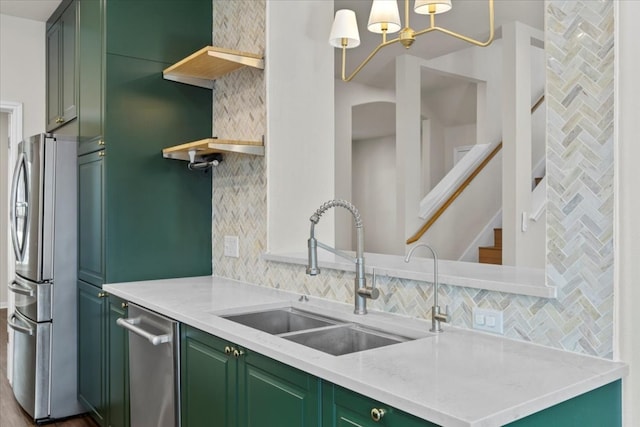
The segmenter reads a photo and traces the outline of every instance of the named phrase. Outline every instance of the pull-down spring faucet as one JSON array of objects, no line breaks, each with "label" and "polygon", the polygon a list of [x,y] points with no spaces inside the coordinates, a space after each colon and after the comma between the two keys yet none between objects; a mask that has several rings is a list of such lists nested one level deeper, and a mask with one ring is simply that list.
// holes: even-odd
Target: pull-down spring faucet
[{"label": "pull-down spring faucet", "polygon": [[[337,255],[354,262],[356,266],[354,312],[356,314],[367,314],[366,302],[366,298],[375,299],[380,295],[378,289],[366,286],[364,255],[364,247],[363,224],[358,209],[352,204],[344,200],[332,200],[322,204],[310,218],[311,223],[310,234],[308,241],[308,265],[306,271],[308,275],[314,276],[320,273],[317,257],[317,247],[320,247]],[[322,214],[332,207],[342,207],[346,209],[353,215],[356,229],[356,257],[354,258],[338,250],[319,241],[315,237],[315,233],[314,228],[318,223]]]},{"label": "pull-down spring faucet", "polygon": [[448,317],[446,313],[441,313],[438,301],[439,286],[438,281],[438,257],[436,251],[429,245],[423,243],[416,245],[412,248],[404,259],[405,263],[409,262],[414,251],[420,247],[424,247],[430,250],[433,256],[434,268],[434,278],[433,282],[434,304],[432,308],[432,326],[430,330],[432,332],[442,332],[441,322],[448,322]]}]

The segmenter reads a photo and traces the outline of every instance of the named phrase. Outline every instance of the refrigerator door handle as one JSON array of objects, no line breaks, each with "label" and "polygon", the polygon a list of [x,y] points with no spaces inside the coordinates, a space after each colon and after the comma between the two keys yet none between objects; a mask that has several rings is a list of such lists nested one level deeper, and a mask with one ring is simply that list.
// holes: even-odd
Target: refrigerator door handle
[{"label": "refrigerator door handle", "polygon": [[27,326],[22,326],[15,322],[14,319],[19,320],[23,320],[19,318],[21,317],[18,313],[14,313],[8,321],[8,326],[15,331],[21,333],[33,336],[35,331],[31,328]]},{"label": "refrigerator door handle", "polygon": [[[26,203],[21,203],[18,207],[17,198],[19,177],[20,171],[23,167],[25,156],[23,152],[20,151],[13,174],[11,191],[10,208],[10,226],[13,245],[15,256],[18,261],[22,261],[23,257],[23,250],[18,240],[17,229],[17,216],[19,215],[27,220],[28,220],[28,207]],[[27,173],[25,168],[25,179],[29,179]],[[16,212],[19,207],[20,212]],[[26,240],[26,235],[22,237]]]},{"label": "refrigerator door handle", "polygon": [[35,297],[35,293],[34,290],[20,285],[17,281],[13,280],[11,284],[8,285],[9,290],[15,293],[31,297]]},{"label": "refrigerator door handle", "polygon": [[140,318],[129,318],[127,319],[121,318],[116,319],[116,324],[148,340],[152,345],[156,346],[164,343],[168,343],[172,341],[172,338],[170,334],[155,335],[149,332],[138,326],[137,326],[140,322]]}]

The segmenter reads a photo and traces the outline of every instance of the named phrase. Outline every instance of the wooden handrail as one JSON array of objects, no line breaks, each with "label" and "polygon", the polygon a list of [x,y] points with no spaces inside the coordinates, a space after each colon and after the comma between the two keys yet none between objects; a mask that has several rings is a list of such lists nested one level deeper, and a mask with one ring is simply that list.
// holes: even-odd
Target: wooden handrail
[{"label": "wooden handrail", "polygon": [[[502,148],[503,142],[501,141],[473,171],[458,187],[456,190],[445,202],[425,223],[414,235],[407,239],[406,244],[411,244],[420,239],[446,210],[459,196],[473,180],[495,156]],[[531,115],[535,112],[545,99],[543,94],[531,108]]]}]

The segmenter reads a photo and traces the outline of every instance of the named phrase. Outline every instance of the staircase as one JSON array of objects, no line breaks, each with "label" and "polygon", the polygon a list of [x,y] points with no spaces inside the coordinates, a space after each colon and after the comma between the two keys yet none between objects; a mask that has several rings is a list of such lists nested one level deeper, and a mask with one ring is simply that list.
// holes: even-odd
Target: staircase
[{"label": "staircase", "polygon": [[494,228],[494,246],[486,247],[479,247],[479,263],[484,263],[502,265],[502,228]]}]

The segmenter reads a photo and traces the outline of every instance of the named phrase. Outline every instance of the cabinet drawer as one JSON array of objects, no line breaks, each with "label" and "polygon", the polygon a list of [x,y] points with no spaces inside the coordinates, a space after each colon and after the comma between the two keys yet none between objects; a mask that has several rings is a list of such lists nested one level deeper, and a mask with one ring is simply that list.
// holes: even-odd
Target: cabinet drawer
[{"label": "cabinet drawer", "polygon": [[338,386],[324,383],[323,408],[324,412],[323,421],[323,427],[376,427],[380,426],[393,427],[437,427],[437,425],[418,418],[389,406]]}]

